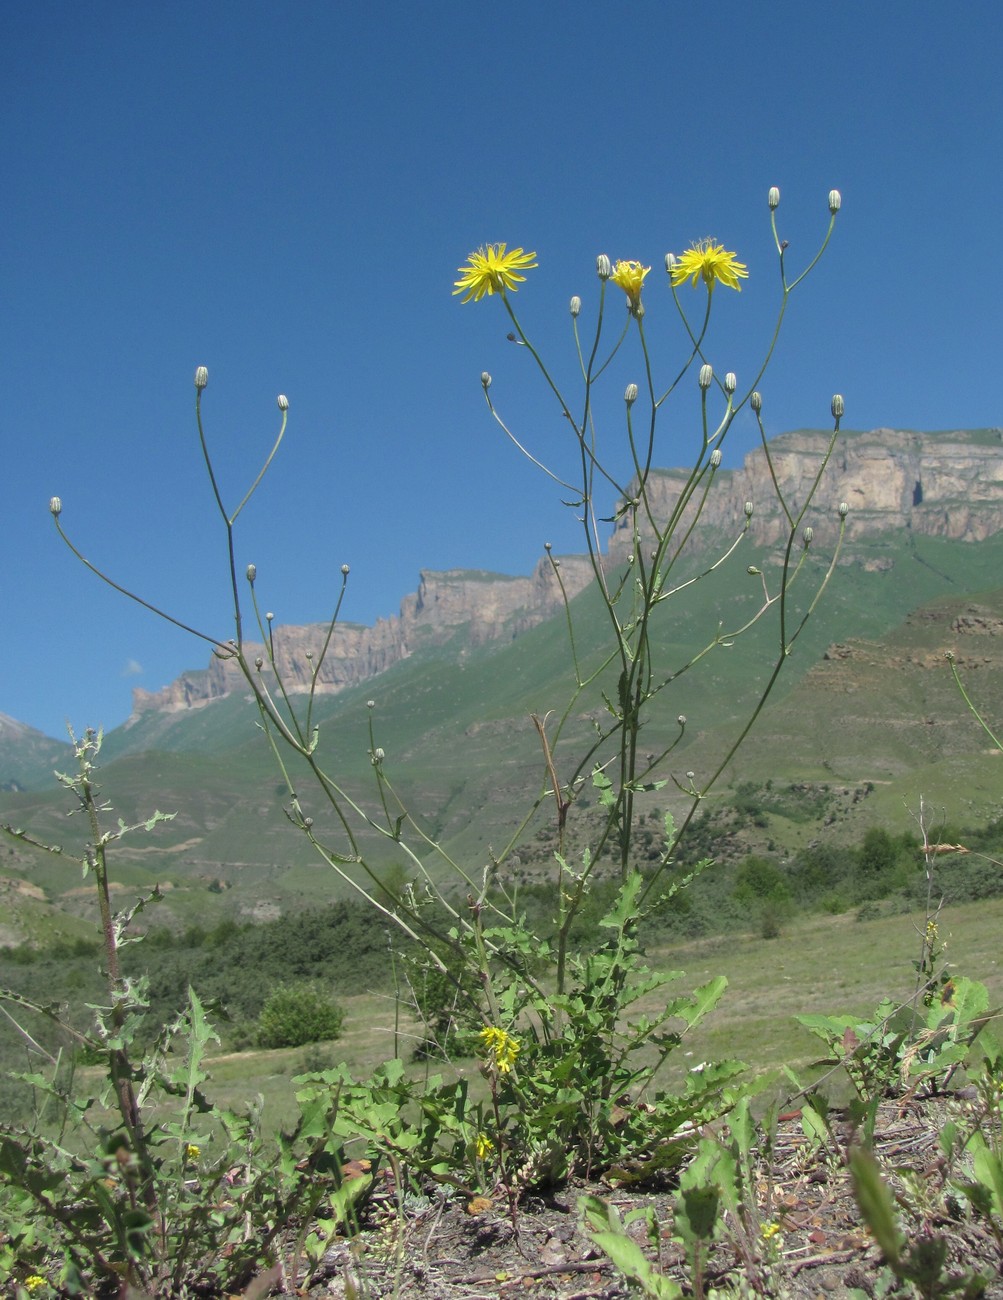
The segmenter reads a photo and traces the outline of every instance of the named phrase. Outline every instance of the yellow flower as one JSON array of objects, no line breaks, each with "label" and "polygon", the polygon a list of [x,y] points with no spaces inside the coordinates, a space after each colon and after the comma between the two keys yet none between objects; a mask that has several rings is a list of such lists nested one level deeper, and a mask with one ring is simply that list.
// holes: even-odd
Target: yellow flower
[{"label": "yellow flower", "polygon": [[461,278],[455,282],[454,295],[464,294],[462,302],[479,301],[483,296],[515,289],[526,278],[519,271],[536,267],[535,253],[525,253],[521,247],[507,252],[505,243],[488,245],[471,254],[466,264],[458,268]]},{"label": "yellow flower", "polygon": [[199,1158],[201,1154],[201,1150],[199,1146],[195,1144],[190,1143],[186,1145],[184,1158],[187,1163],[195,1163]]},{"label": "yellow flower", "polygon": [[694,287],[701,277],[707,285],[710,293],[718,281],[740,292],[739,278],[748,278],[748,271],[745,265],[738,261],[736,254],[728,251],[713,239],[709,238],[695,243],[677,259],[669,272],[673,288],[690,279]]},{"label": "yellow flower", "polygon": [[493,1141],[483,1133],[479,1133],[477,1137],[475,1147],[476,1159],[483,1160],[489,1156],[495,1149]]},{"label": "yellow flower", "polygon": [[47,1285],[45,1278],[37,1274],[32,1274],[27,1277],[24,1284],[26,1289],[31,1292],[39,1289]]},{"label": "yellow flower", "polygon": [[638,261],[628,261],[618,260],[614,266],[611,277],[612,281],[624,290],[629,300],[631,311],[636,311],[640,304],[640,297],[644,279],[650,271],[651,267],[643,267]]},{"label": "yellow flower", "polygon": [[504,1074],[510,1072],[520,1048],[518,1041],[503,1030],[495,1027],[487,1027],[479,1033],[483,1050],[498,1072]]}]

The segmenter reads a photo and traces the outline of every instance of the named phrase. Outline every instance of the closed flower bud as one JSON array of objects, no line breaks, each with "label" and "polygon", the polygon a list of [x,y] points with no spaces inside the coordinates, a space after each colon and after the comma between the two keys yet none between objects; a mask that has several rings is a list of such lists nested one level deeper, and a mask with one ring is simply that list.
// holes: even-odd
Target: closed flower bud
[{"label": "closed flower bud", "polygon": [[834,419],[840,419],[844,414],[844,400],[842,394],[836,394],[832,397],[831,406],[831,412]]},{"label": "closed flower bud", "polygon": [[263,666],[263,659],[260,655],[255,657],[254,663],[257,670],[261,670]]},{"label": "closed flower bud", "polygon": [[255,564],[251,563],[246,566],[246,578],[249,583],[254,583],[256,576],[256,568]]},{"label": "closed flower bud", "polygon": [[197,390],[202,390],[207,386],[208,378],[208,369],[204,366],[199,366],[195,372],[195,386]]},{"label": "closed flower bud", "polygon": [[841,195],[838,190],[834,189],[828,193],[828,205],[831,214],[835,215],[839,210],[841,206]]},{"label": "closed flower bud", "polygon": [[803,531],[803,543],[806,548],[810,545],[813,539],[813,528],[810,526],[806,526]]},{"label": "closed flower bud", "polygon": [[544,548],[549,554],[552,549],[552,543],[548,541],[544,543]]},{"label": "closed flower bud", "polygon": [[350,566],[347,564],[343,564],[340,569],[343,576],[347,577],[350,572]]},{"label": "closed flower bud", "polygon": [[760,574],[761,570],[754,565],[749,565],[747,568],[747,574],[751,576],[755,576]]},{"label": "closed flower bud", "polygon": [[752,393],[750,397],[750,404],[752,411],[758,414],[762,408],[762,394],[757,390]]},{"label": "closed flower bud", "polygon": [[844,519],[848,516],[849,507],[847,502],[844,501],[839,503],[838,512],[840,518]]},{"label": "closed flower bud", "polygon": [[631,383],[625,388],[624,399],[627,405],[630,406],[636,401],[638,394],[638,387],[636,383]]},{"label": "closed flower bud", "polygon": [[608,280],[612,273],[612,267],[610,259],[607,255],[603,254],[597,257],[596,264],[596,270],[599,278],[604,281]]},{"label": "closed flower bud", "polygon": [[667,273],[671,274],[677,263],[677,257],[672,253],[667,253],[665,256],[665,266]]},{"label": "closed flower bud", "polygon": [[53,516],[58,518],[62,510],[62,505],[61,498],[57,496],[53,496],[50,500],[49,505],[50,512]]},{"label": "closed flower bud", "polygon": [[492,377],[490,373],[485,371],[481,375],[481,382],[484,389],[487,390],[491,385],[492,381]]},{"label": "closed flower bud", "polygon": [[367,709],[373,709],[375,706],[375,700],[370,699],[366,701],[366,705]]},{"label": "closed flower bud", "polygon": [[779,206],[780,198],[780,192],[778,187],[774,186],[769,189],[768,194],[768,205],[771,210],[775,210]]},{"label": "closed flower bud", "polygon": [[687,721],[686,715],[680,714],[677,718],[677,722],[679,726],[684,727]]},{"label": "closed flower bud", "polygon": [[288,398],[285,395],[281,394],[277,397],[277,404],[279,409],[284,412],[288,410],[289,406]]},{"label": "closed flower bud", "polygon": [[751,518],[754,512],[754,504],[750,499],[744,503],[744,513],[747,518]]},{"label": "closed flower bud", "polygon": [[733,372],[727,372],[725,377],[724,384],[725,392],[730,395],[734,393],[737,387],[737,375]]},{"label": "closed flower bud", "polygon": [[707,390],[710,386],[713,380],[713,368],[708,362],[700,367],[698,378],[699,387],[703,390]]},{"label": "closed flower bud", "polygon": [[721,464],[722,454],[720,449],[715,449],[712,453],[710,459],[710,464],[712,468],[716,468]]},{"label": "closed flower bud", "polygon": [[266,621],[270,623],[274,620],[275,616],[273,612],[269,611],[265,614]]},{"label": "closed flower bud", "polygon": [[375,765],[381,764],[385,758],[385,750],[381,747],[377,747],[373,752],[373,761]]},{"label": "closed flower bud", "polygon": [[577,317],[580,313],[582,304],[579,296],[575,295],[570,299],[569,310],[572,317]]}]

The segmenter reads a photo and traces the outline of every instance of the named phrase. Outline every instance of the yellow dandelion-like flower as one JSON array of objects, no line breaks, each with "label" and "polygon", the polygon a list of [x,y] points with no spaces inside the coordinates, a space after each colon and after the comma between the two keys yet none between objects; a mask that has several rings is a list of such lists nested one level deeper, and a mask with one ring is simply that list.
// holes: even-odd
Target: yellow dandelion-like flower
[{"label": "yellow dandelion-like flower", "polygon": [[25,1287],[29,1292],[33,1292],[47,1285],[46,1279],[38,1274],[32,1274],[27,1277],[24,1283]]},{"label": "yellow dandelion-like flower", "polygon": [[517,272],[537,266],[535,253],[527,253],[520,247],[506,252],[506,243],[486,245],[470,255],[466,264],[458,268],[461,278],[455,282],[454,295],[463,294],[462,302],[477,301],[486,295],[516,290],[525,277]]},{"label": "yellow dandelion-like flower", "polygon": [[494,1027],[485,1027],[479,1035],[484,1053],[500,1074],[504,1074],[510,1071],[520,1050],[518,1041],[502,1029]]},{"label": "yellow dandelion-like flower", "polygon": [[186,1145],[184,1156],[186,1163],[193,1163],[197,1162],[201,1155],[201,1150],[199,1146],[192,1143]]},{"label": "yellow dandelion-like flower", "polygon": [[776,1222],[769,1222],[762,1225],[761,1232],[762,1236],[765,1241],[769,1241],[779,1236],[782,1230],[780,1224]]},{"label": "yellow dandelion-like flower", "polygon": [[643,267],[640,262],[619,260],[615,264],[611,276],[612,281],[624,290],[627,295],[631,311],[636,311],[640,304],[640,298],[644,279],[651,269],[650,267]]},{"label": "yellow dandelion-like flower", "polygon": [[495,1146],[492,1140],[481,1132],[477,1137],[475,1145],[476,1158],[479,1160],[485,1160],[495,1150]]},{"label": "yellow dandelion-like flower", "polygon": [[708,286],[708,292],[712,291],[717,281],[740,292],[739,278],[748,278],[748,268],[739,261],[736,254],[727,250],[713,239],[709,238],[695,243],[676,260],[670,271],[671,282],[674,288],[689,279],[695,287],[701,277]]}]

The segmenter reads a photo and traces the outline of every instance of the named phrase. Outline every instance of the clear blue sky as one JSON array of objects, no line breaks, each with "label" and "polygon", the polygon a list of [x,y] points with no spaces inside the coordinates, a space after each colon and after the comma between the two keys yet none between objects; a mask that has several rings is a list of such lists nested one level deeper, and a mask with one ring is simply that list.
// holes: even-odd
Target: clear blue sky
[{"label": "clear blue sky", "polygon": [[[66,724],[116,726],[128,716],[132,685],[155,689],[208,659],[204,648],[102,588],[58,544],[46,503],[60,494],[66,527],[89,558],[187,621],[228,636],[222,541],[200,465],[193,416],[193,368],[210,367],[204,411],[229,500],[238,500],[277,429],[276,394],[290,397],[290,428],[280,462],[247,516],[238,557],[257,562],[263,602],[285,623],[324,618],[346,562],[353,566],[345,616],[364,623],[395,612],[423,568],[473,567],[528,573],[546,541],[579,549],[556,492],[495,431],[482,401],[480,371],[495,373],[494,396],[534,448],[560,464],[567,434],[517,348],[497,299],[463,306],[450,294],[457,267],[478,244],[499,240],[537,251],[539,264],[515,300],[526,327],[564,374],[570,358],[566,303],[573,292],[592,303],[596,253],[650,262],[646,324],[665,343],[665,369],[681,343],[661,259],[713,234],[750,266],[743,294],[718,293],[717,368],[749,372],[777,302],[765,193],[781,187],[780,223],[794,261],[813,250],[827,223],[826,192],[838,186],[845,200],[829,255],[793,305],[777,362],[764,385],[769,431],[826,424],[831,393],[845,393],[848,427],[965,428],[1000,424],[1003,182],[997,156],[1003,112],[999,3],[721,1],[709,11],[678,3],[382,3],[33,3],[5,6],[1,52],[3,210],[0,279],[3,422],[0,710],[58,737]],[[659,449],[662,464],[683,463],[692,444],[682,418]],[[751,445],[748,425],[737,427],[731,459]]]}]

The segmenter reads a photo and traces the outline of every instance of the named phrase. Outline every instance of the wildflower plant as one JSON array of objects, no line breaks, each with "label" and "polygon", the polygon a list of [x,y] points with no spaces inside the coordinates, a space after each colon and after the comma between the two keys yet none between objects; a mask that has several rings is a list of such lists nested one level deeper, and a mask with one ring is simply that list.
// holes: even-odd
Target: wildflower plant
[{"label": "wildflower plant", "polygon": [[[460,268],[452,289],[468,310],[487,299],[506,315],[524,360],[564,418],[567,469],[554,469],[507,424],[486,370],[480,381],[489,414],[518,450],[551,479],[578,520],[601,611],[600,650],[569,597],[558,558],[546,547],[555,583],[563,593],[569,664],[567,696],[533,719],[539,780],[529,808],[513,811],[510,835],[486,862],[459,862],[405,801],[373,707],[367,711],[373,798],[365,803],[336,768],[339,745],[326,735],[318,715],[318,684],[349,581],[346,564],[325,639],[310,660],[303,695],[284,679],[255,564],[238,561],[236,525],[284,439],[290,403],[280,396],[281,428],[262,467],[236,506],[223,501],[203,419],[208,370],[195,371],[195,414],[200,449],[220,519],[232,607],[229,626],[209,634],[133,595],[88,562],[64,528],[62,501],[49,505],[61,538],[88,567],[157,614],[203,638],[245,678],[287,792],[286,815],[345,887],[416,945],[450,997],[450,1028],[484,1061],[492,1103],[471,1102],[464,1087],[429,1082],[420,1097],[395,1068],[365,1094],[340,1071],[315,1073],[302,1084],[311,1104],[336,1093],[340,1117],[403,1165],[467,1187],[492,1159],[511,1198],[523,1187],[610,1165],[657,1148],[673,1160],[693,1139],[694,1126],[730,1109],[740,1092],[738,1063],[711,1064],[673,1089],[655,1090],[656,1077],[670,1055],[725,991],[723,978],[684,994],[671,989],[680,972],[651,972],[644,959],[640,927],[652,907],[686,884],[677,867],[680,843],[694,815],[759,716],[835,568],[846,512],[833,510],[833,543],[820,566],[807,516],[838,434],[844,399],[832,398],[833,429],[814,481],[799,501],[788,498],[774,469],[762,419],[762,384],[789,300],[830,242],[839,203],[832,191],[828,226],[814,260],[794,277],[770,192],[769,210],[779,269],[779,319],[748,384],[712,359],[710,326],[717,285],[736,290],[754,272],[716,240],[702,240],[665,260],[666,280],[658,285],[644,261],[597,257],[595,306],[571,298],[569,356],[579,379],[575,396],[565,392],[513,305],[538,255],[503,243],[482,245]],[[687,546],[718,483],[724,445],[739,413],[748,408],[758,426],[783,529],[778,559],[747,566],[754,599],[672,663],[663,660],[656,631],[697,583],[709,583],[748,546],[753,503],[714,560],[692,567]],[[688,725],[680,711],[668,739],[649,750],[646,729],[697,665],[773,619],[772,652],[759,696],[709,772],[682,776],[673,768]],[[548,926],[530,927],[504,873],[527,833],[549,817],[553,841],[554,910]],[[672,781],[685,810],[680,819],[665,813],[657,856],[640,870],[635,840],[640,803]],[[683,356],[666,369],[649,348],[646,311],[678,315],[687,339]],[[675,456],[692,451],[689,471],[666,518],[651,492],[656,457]],[[579,950],[574,929],[604,873],[613,887],[590,944]],[[673,403],[688,393],[696,404],[695,429],[685,448],[665,433]],[[627,561],[615,564],[604,551],[603,528],[609,511],[630,545]],[[378,867],[383,850],[403,861],[412,882],[388,894]],[[606,394],[623,363],[635,369],[611,420]],[[421,1111],[416,1131],[388,1118],[390,1106],[397,1117]],[[688,307],[690,287],[703,297],[695,319]],[[575,728],[582,713],[591,719],[589,732]]]}]

